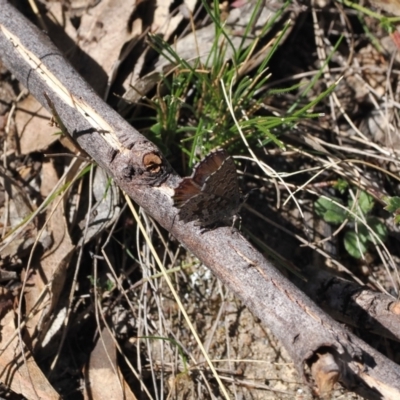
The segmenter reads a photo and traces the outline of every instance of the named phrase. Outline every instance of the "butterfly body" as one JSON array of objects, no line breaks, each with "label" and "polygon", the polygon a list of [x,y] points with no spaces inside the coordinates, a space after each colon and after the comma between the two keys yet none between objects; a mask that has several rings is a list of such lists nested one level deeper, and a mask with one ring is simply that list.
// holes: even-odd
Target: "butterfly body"
[{"label": "butterfly body", "polygon": [[179,218],[185,222],[197,221],[196,224],[205,227],[222,220],[226,220],[230,219],[237,214],[242,203],[242,199],[237,177],[236,168],[234,161],[225,150],[219,149],[209,154],[194,167],[192,176],[183,178],[175,191],[173,198],[175,206],[180,209],[179,214]]}]

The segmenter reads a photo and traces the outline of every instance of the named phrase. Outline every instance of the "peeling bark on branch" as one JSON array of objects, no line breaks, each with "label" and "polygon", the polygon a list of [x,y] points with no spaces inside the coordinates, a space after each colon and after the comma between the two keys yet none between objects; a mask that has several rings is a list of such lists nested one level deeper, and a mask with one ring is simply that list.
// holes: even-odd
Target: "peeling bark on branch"
[{"label": "peeling bark on branch", "polygon": [[282,342],[296,364],[301,374],[306,377],[307,364],[320,389],[325,390],[338,379],[349,389],[357,392],[368,398],[400,399],[400,367],[366,344],[328,316],[297,288],[283,276],[237,232],[232,233],[230,226],[203,232],[192,223],[185,224],[176,217],[178,210],[173,207],[171,196],[180,179],[156,146],[140,134],[97,96],[93,90],[68,63],[48,38],[4,0],[0,0],[0,45],[2,61],[45,107],[50,108],[46,96],[50,99],[69,133],[79,144],[117,183],[130,197],[192,252],[269,327]]}]

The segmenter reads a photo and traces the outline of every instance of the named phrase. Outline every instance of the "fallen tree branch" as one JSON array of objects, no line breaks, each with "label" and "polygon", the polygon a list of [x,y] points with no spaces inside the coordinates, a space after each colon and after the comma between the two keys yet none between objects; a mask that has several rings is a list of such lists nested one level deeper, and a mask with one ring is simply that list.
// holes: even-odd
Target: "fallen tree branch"
[{"label": "fallen tree branch", "polygon": [[237,232],[233,232],[229,226],[203,232],[192,223],[186,224],[180,221],[171,198],[180,180],[156,146],[140,134],[97,96],[91,87],[79,76],[45,34],[28,21],[5,0],[0,0],[0,45],[2,61],[12,72],[46,108],[51,109],[48,98],[68,131],[79,144],[115,181],[130,197],[212,270],[215,275],[249,307],[252,311],[281,341],[294,361],[301,375],[309,380],[310,372],[320,391],[329,390],[338,379],[348,388],[370,399],[379,398],[400,399],[400,367],[369,346],[328,316],[295,286],[283,276]]},{"label": "fallen tree branch", "polygon": [[306,274],[308,282],[297,280],[296,284],[301,289],[327,312],[336,319],[351,326],[369,331],[381,337],[385,337],[398,342],[400,339],[400,303],[386,294],[373,291],[369,287],[364,287],[339,277],[322,269],[316,267],[308,266]]}]

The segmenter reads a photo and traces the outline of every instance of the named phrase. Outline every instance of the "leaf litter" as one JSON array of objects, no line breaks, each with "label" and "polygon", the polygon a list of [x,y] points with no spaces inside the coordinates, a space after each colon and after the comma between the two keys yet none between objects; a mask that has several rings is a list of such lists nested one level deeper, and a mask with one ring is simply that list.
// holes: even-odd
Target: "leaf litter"
[{"label": "leaf litter", "polygon": [[[58,398],[57,391],[65,398],[90,398],[135,398],[144,392],[149,399],[157,392],[177,398],[210,398],[213,391],[212,379],[182,322],[179,312],[142,239],[136,232],[136,223],[124,210],[118,190],[99,168],[95,170],[74,154],[68,155],[54,134],[58,129],[48,122],[49,116],[29,94],[19,98],[21,87],[3,99],[10,105],[1,109],[2,124],[1,137],[7,160],[7,169],[1,172],[2,183],[0,201],[2,219],[1,270],[14,273],[1,294],[1,320],[0,363],[7,372],[13,362],[23,360],[13,366],[13,378],[5,382],[14,391],[28,398]],[[235,395],[245,398],[274,399],[311,398],[310,390],[299,378],[284,348],[267,330],[191,256],[164,237],[146,216],[142,215],[150,236],[167,265],[180,267],[172,272],[185,304],[225,383]],[[124,88],[119,99],[135,101],[154,90],[168,62],[160,58],[157,78],[145,86],[137,98],[130,89],[143,81],[151,48],[145,45],[146,32],[157,32],[192,54],[198,54],[187,43],[196,41],[197,34],[188,32],[178,39],[173,39],[178,28],[196,11],[195,2],[183,2],[180,8],[171,13],[172,3],[160,2],[153,11],[126,1],[78,2],[67,3],[42,1],[43,11],[58,28],[51,32],[52,39],[69,57],[78,70],[93,69],[88,79],[97,91],[111,98],[116,85]],[[353,68],[338,85],[337,104],[325,107],[342,114],[334,122],[329,113],[319,121],[321,126],[309,125],[316,148],[332,153],[338,149],[321,139],[321,130],[332,128],[344,133],[341,151],[349,151],[355,143],[364,145],[364,153],[383,165],[393,160],[380,160],[377,155],[388,158],[388,148],[397,150],[397,140],[383,122],[390,126],[387,116],[375,99],[387,91],[381,77],[389,65],[372,47],[364,46],[364,66],[356,70],[355,63],[362,61],[360,51],[352,60],[349,54],[340,55],[335,61],[338,66],[349,65]],[[318,63],[307,43],[297,49],[292,38],[281,46],[292,57],[276,54],[276,78],[288,71],[292,74],[305,62],[311,72]],[[291,168],[304,167],[304,161],[291,149],[282,151],[270,164],[284,171],[284,158],[293,163]],[[298,245],[276,234],[271,246],[284,254],[296,254]],[[355,125],[349,130],[347,116],[357,119],[364,108],[371,110],[361,122],[367,126],[371,137],[367,141]],[[296,99],[289,93],[266,99],[265,107],[284,109]],[[283,223],[305,228],[292,208],[282,211]],[[380,281],[390,292],[391,282],[374,264],[373,282]],[[2,87],[10,93],[11,76],[2,69]],[[358,398],[338,387],[332,398]],[[50,200],[41,213],[29,219],[44,199]],[[345,176],[350,170],[336,165],[335,173]],[[311,75],[304,74],[302,84],[308,84]],[[68,174],[64,174],[75,155],[75,162]],[[371,173],[360,178],[378,181]],[[311,161],[325,165],[316,154]],[[260,201],[265,202],[269,195],[261,192]],[[20,342],[23,338],[26,345],[22,354]],[[306,198],[303,207],[313,206]],[[324,235],[332,229],[323,225]],[[336,76],[326,77],[328,85]],[[306,96],[311,98],[317,94],[310,91]],[[233,15],[239,8],[231,7],[230,11]],[[81,391],[81,378],[87,382]],[[397,162],[390,165],[397,173]],[[124,62],[131,68],[126,72]],[[59,186],[56,195],[51,191]]]}]

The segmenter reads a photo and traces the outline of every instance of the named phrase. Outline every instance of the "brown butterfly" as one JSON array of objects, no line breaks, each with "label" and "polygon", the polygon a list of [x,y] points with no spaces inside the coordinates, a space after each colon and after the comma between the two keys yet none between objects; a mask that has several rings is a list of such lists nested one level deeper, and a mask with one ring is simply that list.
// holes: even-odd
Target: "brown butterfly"
[{"label": "brown butterfly", "polygon": [[223,149],[219,149],[209,154],[194,167],[192,175],[183,179],[175,190],[173,198],[175,206],[180,209],[179,216],[184,222],[199,221],[195,224],[205,227],[217,222],[230,219],[237,214],[243,201],[239,187],[235,164],[231,156]]}]

